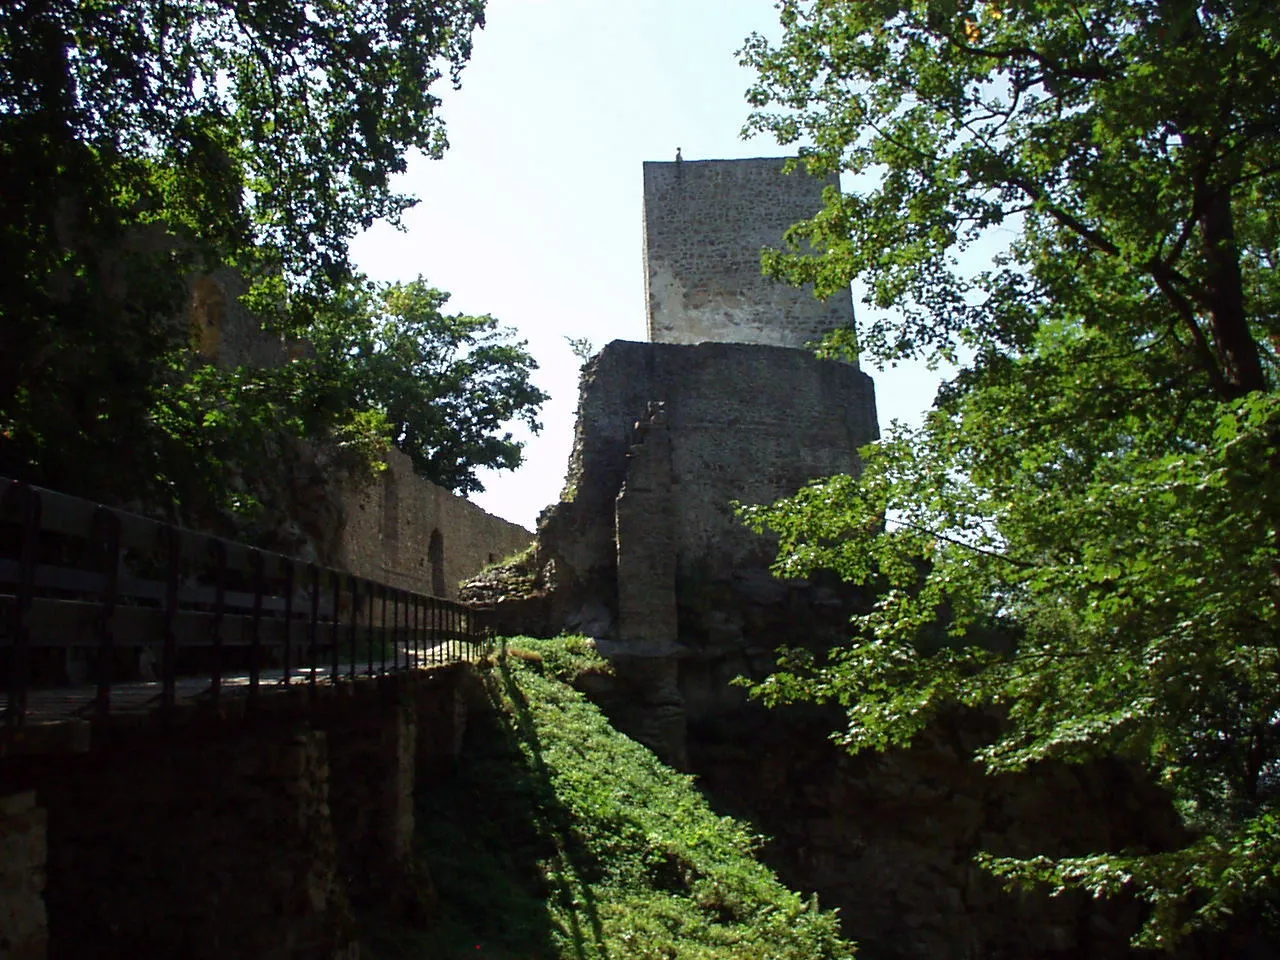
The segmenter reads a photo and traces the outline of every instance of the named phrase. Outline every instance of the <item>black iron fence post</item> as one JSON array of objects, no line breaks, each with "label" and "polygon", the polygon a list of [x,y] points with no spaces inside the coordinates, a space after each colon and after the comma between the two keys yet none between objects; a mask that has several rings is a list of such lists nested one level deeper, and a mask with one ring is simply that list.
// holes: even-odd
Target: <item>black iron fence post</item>
[{"label": "black iron fence post", "polygon": [[355,576],[351,576],[349,580],[351,595],[352,614],[349,626],[349,641],[350,653],[349,678],[354,681],[357,674],[358,650],[358,624],[360,605],[360,582]]},{"label": "black iron fence post", "polygon": [[161,537],[165,542],[166,574],[162,642],[162,674],[161,713],[164,718],[170,718],[176,702],[177,642],[176,622],[181,581],[182,537],[178,527],[162,527]]},{"label": "black iron fence post", "polygon": [[339,679],[340,667],[339,661],[340,657],[341,593],[341,575],[336,571],[331,571],[330,577],[332,596],[332,617],[330,633],[330,640],[332,648],[331,663],[331,683],[336,685]]},{"label": "black iron fence post", "polygon": [[226,545],[221,539],[210,537],[208,544],[208,548],[215,564],[215,593],[211,629],[212,657],[212,671],[210,687],[210,696],[212,704],[216,707],[220,700],[222,680],[223,628],[225,608],[227,565],[227,552]]},{"label": "black iron fence post", "polygon": [[13,650],[9,694],[5,718],[6,727],[20,728],[26,721],[28,688],[30,681],[30,623],[34,594],[34,582],[40,544],[41,502],[39,492],[25,484],[12,483],[7,491],[6,500],[20,517],[21,527],[18,580],[13,615]]},{"label": "black iron fence post", "polygon": [[254,549],[249,552],[248,561],[253,582],[253,596],[250,626],[250,659],[249,706],[251,710],[256,706],[259,693],[261,654],[261,625],[266,584],[265,579],[264,559],[261,550]]},{"label": "black iron fence post", "polygon": [[311,562],[308,566],[309,576],[309,590],[310,608],[307,632],[308,687],[311,697],[315,697],[318,666],[318,631],[321,590],[321,581],[319,567]]},{"label": "black iron fence post", "polygon": [[375,611],[375,588],[372,582],[366,582],[366,592],[368,600],[368,618],[366,635],[367,639],[367,676],[374,676],[374,639],[375,631],[374,627]]},{"label": "black iron fence post", "polygon": [[291,682],[292,661],[291,657],[295,579],[294,565],[292,561],[285,561],[284,604],[284,617],[283,668],[282,685],[287,687]]},{"label": "black iron fence post", "polygon": [[101,506],[94,512],[93,529],[94,546],[99,554],[103,576],[103,583],[97,626],[96,689],[94,711],[95,717],[100,721],[105,720],[110,710],[110,694],[114,668],[115,649],[113,623],[118,594],[121,557],[120,543],[121,523],[115,512]]}]

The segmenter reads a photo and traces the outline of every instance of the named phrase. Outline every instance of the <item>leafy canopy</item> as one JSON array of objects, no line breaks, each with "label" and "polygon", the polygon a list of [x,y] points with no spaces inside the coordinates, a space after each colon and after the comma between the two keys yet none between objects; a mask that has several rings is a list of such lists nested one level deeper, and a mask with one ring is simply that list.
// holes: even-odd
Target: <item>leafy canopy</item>
[{"label": "leafy canopy", "polygon": [[[983,3],[949,0],[781,0],[782,41],[750,37],[741,55],[758,72],[748,129],[814,145],[799,150],[811,172],[843,171],[848,193],[829,189],[822,212],[791,230],[788,249],[766,255],[767,270],[827,293],[859,279],[878,313],[856,325],[858,346],[874,360],[973,356],[917,431],[898,425],[865,451],[861,477],[835,477],[748,517],[782,535],[778,570],[798,575],[823,566],[880,589],[874,609],[856,619],[849,644],[819,657],[793,650],[756,690],[768,700],[832,699],[848,709],[841,740],[852,750],[906,743],[949,702],[998,707],[1009,717],[1003,734],[978,754],[992,770],[1018,769],[1043,758],[1127,757],[1145,764],[1172,792],[1190,829],[1188,845],[1175,851],[1108,851],[1069,860],[987,858],[992,869],[1013,881],[1137,893],[1154,905],[1140,942],[1168,947],[1193,930],[1261,910],[1274,924],[1280,864],[1280,395],[1276,392],[1280,237],[1280,45],[1272,4],[1258,0],[1029,0]],[[970,268],[963,252],[997,235],[1015,238],[983,270]]]},{"label": "leafy canopy", "polygon": [[518,341],[491,316],[446,315],[442,311],[450,295],[431,287],[420,277],[411,283],[357,288],[334,310],[325,311],[310,330],[321,368],[336,382],[342,409],[376,411],[386,420],[388,440],[412,458],[416,472],[447,488],[463,493],[483,490],[476,468],[516,469],[520,464],[522,444],[501,427],[517,419],[535,433],[540,429],[536,410],[548,398],[530,379],[537,365],[522,341]]},{"label": "leafy canopy", "polygon": [[[391,187],[411,148],[438,157],[447,146],[437,90],[445,81],[456,85],[483,17],[483,0],[324,0],[312,3],[223,0],[20,0],[0,7],[0,345],[0,471],[104,498],[159,494],[198,510],[253,511],[255,496],[227,490],[227,466],[279,463],[271,432],[315,439],[327,436],[370,457],[387,440],[407,450],[419,471],[454,490],[476,490],[476,467],[514,468],[521,446],[499,427],[512,418],[533,426],[543,394],[528,382],[533,359],[493,318],[443,316],[444,295],[419,282],[378,289],[351,275],[349,238],[379,218],[394,222],[414,201]],[[186,276],[228,264],[253,283],[245,303],[280,330],[312,341],[317,355],[279,369],[228,371],[201,362],[188,351]]]},{"label": "leafy canopy", "polygon": [[190,350],[176,350],[153,393],[147,416],[153,432],[150,464],[161,469],[161,490],[188,520],[232,520],[239,534],[254,537],[271,528],[272,514],[287,513],[293,505],[281,488],[315,481],[316,464],[322,461],[339,471],[369,471],[393,445],[409,455],[417,473],[456,493],[482,490],[477,468],[515,469],[521,462],[523,444],[501,427],[517,419],[535,433],[541,427],[535,415],[546,395],[530,381],[537,364],[512,331],[488,316],[447,315],[441,311],[449,297],[420,278],[408,284],[353,283],[339,291],[319,309],[296,359],[272,366],[228,368],[207,362]]},{"label": "leafy canopy", "polygon": [[314,284],[342,275],[347,265],[346,240],[378,218],[394,218],[413,201],[391,190],[390,177],[405,169],[405,151],[414,147],[437,157],[447,145],[434,87],[446,76],[455,83],[470,53],[472,31],[483,24],[483,0],[329,0],[302,4],[273,0],[144,0],[127,4],[105,0],[20,0],[0,12],[0,124],[8,226],[56,227],[52,200],[63,199],[82,208],[69,214],[86,228],[109,226],[110,215],[130,223],[155,223],[234,253],[252,247],[258,257],[267,249],[293,278]]}]

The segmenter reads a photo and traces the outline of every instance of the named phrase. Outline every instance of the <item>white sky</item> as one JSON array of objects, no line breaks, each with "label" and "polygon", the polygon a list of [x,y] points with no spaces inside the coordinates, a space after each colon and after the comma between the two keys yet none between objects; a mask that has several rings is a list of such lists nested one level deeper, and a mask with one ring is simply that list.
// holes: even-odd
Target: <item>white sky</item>
[{"label": "white sky", "polygon": [[[777,17],[771,0],[488,0],[487,27],[479,33],[459,91],[441,90],[451,148],[440,162],[413,157],[399,188],[423,199],[405,218],[406,233],[378,225],[352,245],[356,263],[376,281],[408,281],[421,274],[433,285],[451,292],[450,311],[492,315],[519,332],[540,365],[534,381],[553,398],[542,409],[543,432],[528,439],[524,466],[514,473],[483,473],[486,491],[471,498],[488,511],[532,528],[539,512],[559,497],[572,440],[579,365],[564,337],[588,337],[597,348],[612,339],[646,339],[642,247],[642,161],[673,159],[677,145],[687,160],[785,155],[769,139],[740,140],[751,73],[738,65],[735,52],[752,30],[777,36]],[[938,377],[920,367],[903,367],[873,374],[882,429],[892,419],[917,420],[932,401]]]}]

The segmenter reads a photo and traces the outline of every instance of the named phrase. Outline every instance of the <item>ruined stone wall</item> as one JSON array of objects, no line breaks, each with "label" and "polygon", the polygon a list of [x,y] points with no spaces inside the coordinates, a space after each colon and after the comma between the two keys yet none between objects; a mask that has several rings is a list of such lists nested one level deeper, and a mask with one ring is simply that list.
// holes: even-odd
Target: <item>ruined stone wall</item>
[{"label": "ruined stone wall", "polygon": [[630,447],[625,481],[615,500],[615,539],[617,544],[618,616],[621,634],[633,643],[655,646],[673,642],[679,629],[676,597],[678,553],[672,478],[671,443],[663,405],[654,403],[638,425],[636,442]]},{"label": "ruined stone wall", "polygon": [[343,492],[342,499],[346,519],[331,562],[360,576],[412,590],[456,600],[459,581],[480,571],[485,565],[525,549],[533,540],[531,531],[490,514],[474,504],[414,474],[410,459],[397,450],[388,454],[386,471]]},{"label": "ruined stone wall", "polygon": [[[1079,892],[1053,897],[1046,888],[1027,893],[1012,893],[973,860],[980,849],[1004,856],[1073,856],[1103,850],[1170,849],[1183,840],[1171,799],[1135,770],[1119,762],[1078,765],[1042,762],[1021,773],[989,776],[969,758],[976,744],[988,742],[991,724],[958,710],[940,717],[911,747],[851,756],[830,741],[829,732],[844,718],[801,709],[766,711],[736,712],[731,721],[695,726],[689,733],[690,764],[703,787],[732,813],[748,817],[769,840],[762,856],[791,887],[817,892],[823,906],[839,908],[843,932],[859,942],[859,955],[889,960],[1133,960],[1146,955],[1127,946],[1142,919],[1138,903],[1128,898],[1096,901]],[[1241,955],[1207,952],[1214,957]]]},{"label": "ruined stone wall", "polygon": [[734,342],[800,347],[853,320],[852,298],[847,289],[822,302],[814,298],[811,286],[796,288],[766,279],[760,271],[761,248],[780,246],[786,228],[819,212],[824,186],[838,186],[838,177],[817,180],[801,170],[784,175],[782,158],[660,162],[644,163],[644,215],[646,284],[649,340],[663,343]]},{"label": "ruined stone wall", "polygon": [[[344,483],[333,450],[301,441],[281,442],[280,460],[288,465],[290,477],[288,496],[274,498],[279,508],[269,547],[416,592],[456,599],[458,582],[489,564],[525,548],[532,541],[532,534],[415,475],[408,457],[394,449],[388,455],[386,472]],[[260,321],[239,300],[249,287],[244,277],[230,268],[190,278],[190,334],[192,347],[204,359],[225,368],[244,366],[270,369],[310,350],[306,341],[287,341],[263,331]],[[249,490],[253,480],[237,469],[232,482]]]},{"label": "ruined stone wall", "polygon": [[457,758],[478,682],[471,665],[357,681],[339,691],[323,687],[314,703],[303,690],[266,690],[257,713],[229,710],[222,716],[188,714],[172,729],[129,715],[84,737],[76,752],[34,752],[0,757],[0,956],[7,960],[100,960],[104,958],[183,957],[198,960],[337,960],[360,956],[351,906],[371,903],[390,915],[425,921],[433,908],[431,879],[412,855],[414,794]]},{"label": "ruined stone wall", "polygon": [[132,737],[131,749],[108,749],[74,757],[49,757],[26,773],[48,815],[49,857],[46,899],[49,922],[49,955],[53,958],[152,956],[275,958],[334,955],[354,938],[346,898],[338,873],[329,803],[328,753],[324,734],[302,728],[283,728],[211,741],[188,737],[168,748]]},{"label": "ruined stone wall", "polygon": [[682,766],[684,720],[735,710],[745,695],[728,681],[741,674],[760,676],[772,664],[779,628],[805,626],[816,639],[822,629],[843,628],[847,615],[828,587],[802,581],[779,582],[769,571],[777,546],[771,537],[751,531],[738,519],[734,503],[769,504],[817,478],[859,471],[858,448],[878,437],[872,379],[850,364],[818,359],[807,351],[775,346],[709,342],[694,345],[613,341],[583,371],[575,439],[564,498],[540,518],[530,601],[468,594],[495,604],[494,623],[502,629],[551,634],[566,628],[596,637],[639,709],[624,728],[669,761]]},{"label": "ruined stone wall", "polygon": [[566,500],[550,509],[539,529],[540,548],[557,563],[557,582],[615,581],[617,551],[627,546],[615,543],[615,500],[625,481],[636,428],[652,401],[663,402],[669,443],[672,523],[678,578],[682,583],[730,580],[753,571],[764,572],[773,558],[771,541],[748,530],[737,518],[732,503],[763,504],[792,493],[811,479],[859,470],[856,450],[878,436],[872,379],[848,364],[818,359],[808,352],[788,348],[708,342],[694,346],[617,341],[608,344],[584,371]]},{"label": "ruined stone wall", "polygon": [[189,319],[191,347],[205,360],[227,369],[243,366],[266,368],[277,366],[307,348],[299,341],[287,341],[264,331],[261,320],[247,309],[239,299],[247,292],[249,284],[242,274],[230,267],[221,267],[211,272],[193,275],[187,280],[190,292]]},{"label": "ruined stone wall", "polygon": [[47,813],[37,805],[35,792],[29,790],[0,796],[0,956],[7,960],[44,960],[47,954],[47,922],[43,896],[47,859]]}]

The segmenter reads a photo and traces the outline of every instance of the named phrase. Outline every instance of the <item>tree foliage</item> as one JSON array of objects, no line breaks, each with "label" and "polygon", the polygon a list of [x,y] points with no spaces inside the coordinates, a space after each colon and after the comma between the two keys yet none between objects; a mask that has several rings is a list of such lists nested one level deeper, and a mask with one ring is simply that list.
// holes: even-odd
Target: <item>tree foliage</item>
[{"label": "tree foliage", "polygon": [[70,227],[90,232],[130,223],[156,223],[234,254],[249,244],[257,257],[265,247],[293,279],[317,284],[345,272],[347,239],[377,218],[394,218],[413,201],[391,190],[390,176],[405,169],[405,152],[414,147],[438,156],[446,145],[435,87],[446,75],[455,82],[470,53],[471,32],[483,23],[483,0],[371,0],[298,4],[274,0],[144,0],[126,5],[112,0],[20,0],[0,12],[0,94],[5,192],[6,259],[22,253],[10,245],[21,227],[36,228],[35,237],[58,241],[57,200],[69,204]]},{"label": "tree foliage", "polygon": [[[422,472],[457,490],[477,489],[476,466],[516,466],[520,445],[497,431],[504,418],[532,419],[543,395],[529,384],[530,356],[489,318],[443,317],[444,295],[416,283],[377,292],[352,275],[347,242],[376,219],[395,220],[414,201],[391,186],[411,148],[439,157],[446,144],[437,89],[459,79],[475,29],[483,24],[483,0],[328,0],[303,4],[271,0],[20,0],[0,6],[0,369],[0,470],[69,490],[110,498],[156,495],[238,511],[251,506],[226,488],[225,465],[260,458],[272,430],[313,439],[327,432],[371,454],[381,437],[403,445]],[[188,351],[186,276],[228,264],[252,282],[246,302],[279,331],[315,342],[317,356],[274,370],[221,370],[200,362]]]},{"label": "tree foliage", "polygon": [[418,279],[410,283],[381,285],[363,281],[345,286],[321,306],[293,360],[269,366],[228,368],[204,361],[190,350],[176,351],[154,391],[147,415],[152,431],[149,465],[157,470],[166,500],[180,509],[180,518],[223,518],[249,536],[271,525],[263,510],[286,511],[291,504],[279,488],[298,485],[298,475],[314,472],[317,447],[337,471],[363,471],[376,467],[393,445],[410,456],[417,473],[457,493],[483,490],[477,468],[516,469],[523,445],[501,427],[517,419],[534,432],[541,428],[535,416],[546,395],[530,382],[537,365],[523,344],[491,317],[443,314],[449,296]]},{"label": "tree foliage", "polygon": [[[973,356],[917,431],[898,425],[865,452],[862,476],[832,478],[749,517],[781,533],[780,571],[796,575],[823,566],[881,589],[874,609],[856,619],[850,644],[818,658],[793,650],[757,691],[770,700],[833,699],[848,708],[842,741],[852,750],[906,743],[949,702],[998,707],[1009,717],[1004,733],[978,755],[994,771],[1022,768],[1043,758],[1127,757],[1145,764],[1173,793],[1193,838],[1180,851],[1113,851],[1062,861],[989,859],[991,869],[1015,882],[1081,886],[1099,894],[1134,890],[1154,905],[1141,942],[1164,946],[1241,913],[1274,911],[1280,885],[1280,480],[1280,394],[1276,391],[1280,244],[1280,42],[1271,5],[1261,0],[1024,0],[1014,3],[944,0],[782,1],[782,41],[750,37],[742,58],[759,72],[749,129],[813,143],[799,152],[812,172],[843,171],[848,192],[828,190],[823,211],[790,232],[791,248],[765,256],[768,270],[826,293],[859,279],[878,313],[856,329],[861,350],[875,359]],[[1015,238],[983,270],[969,267],[963,252],[998,229]]]},{"label": "tree foliage", "polygon": [[327,311],[311,329],[321,367],[338,387],[341,409],[377,411],[386,421],[388,439],[411,458],[418,473],[447,488],[465,493],[484,489],[476,474],[477,467],[516,469],[521,463],[521,444],[501,427],[517,419],[535,433],[541,428],[535,414],[548,396],[530,382],[537,365],[522,342],[490,316],[445,315],[442,311],[450,296],[418,279],[410,283],[358,288],[342,301],[340,309]]}]

